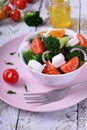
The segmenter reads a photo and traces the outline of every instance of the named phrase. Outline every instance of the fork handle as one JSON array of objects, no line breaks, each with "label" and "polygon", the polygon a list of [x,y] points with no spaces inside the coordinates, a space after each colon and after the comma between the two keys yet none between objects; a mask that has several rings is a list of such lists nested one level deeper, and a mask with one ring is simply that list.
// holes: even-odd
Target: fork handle
[{"label": "fork handle", "polygon": [[84,85],[87,85],[87,81],[83,81],[81,82],[80,82],[71,86],[70,88],[73,89],[77,88]]}]

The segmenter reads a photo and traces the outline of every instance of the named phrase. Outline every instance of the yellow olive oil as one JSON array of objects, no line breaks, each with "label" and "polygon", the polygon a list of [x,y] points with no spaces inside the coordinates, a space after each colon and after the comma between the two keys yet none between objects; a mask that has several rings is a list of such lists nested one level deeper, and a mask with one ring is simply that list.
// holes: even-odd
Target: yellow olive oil
[{"label": "yellow olive oil", "polygon": [[51,23],[52,27],[59,28],[65,28],[69,27],[71,23],[70,10],[70,5],[69,1],[65,0],[50,0],[49,14],[50,16],[50,25]]}]

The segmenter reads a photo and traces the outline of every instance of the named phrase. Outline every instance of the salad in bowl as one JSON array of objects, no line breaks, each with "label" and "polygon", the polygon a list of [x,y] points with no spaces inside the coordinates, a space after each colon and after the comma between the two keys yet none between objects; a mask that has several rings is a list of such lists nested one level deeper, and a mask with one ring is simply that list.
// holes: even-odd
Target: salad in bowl
[{"label": "salad in bowl", "polygon": [[30,34],[24,39],[19,48],[19,53],[21,62],[27,67],[34,77],[42,83],[46,85],[56,86],[59,85],[65,84],[71,81],[76,77],[87,62],[87,40],[84,36],[79,33],[75,33],[73,30],[67,29],[63,29],[63,28],[61,29],[52,29],[46,30],[39,32],[31,34]]}]

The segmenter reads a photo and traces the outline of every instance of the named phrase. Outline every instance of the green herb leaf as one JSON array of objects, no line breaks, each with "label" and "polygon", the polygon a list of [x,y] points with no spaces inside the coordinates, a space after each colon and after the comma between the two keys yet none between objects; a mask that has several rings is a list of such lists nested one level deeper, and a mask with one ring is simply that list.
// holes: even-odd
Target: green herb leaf
[{"label": "green herb leaf", "polygon": [[5,64],[8,65],[14,65],[14,64],[10,62],[6,62]]},{"label": "green herb leaf", "polygon": [[17,93],[10,90],[6,92],[8,93],[6,94],[15,94]]},{"label": "green herb leaf", "polygon": [[11,52],[8,54],[13,55],[17,52]]},{"label": "green herb leaf", "polygon": [[28,92],[27,86],[28,85],[24,84],[25,91]]}]

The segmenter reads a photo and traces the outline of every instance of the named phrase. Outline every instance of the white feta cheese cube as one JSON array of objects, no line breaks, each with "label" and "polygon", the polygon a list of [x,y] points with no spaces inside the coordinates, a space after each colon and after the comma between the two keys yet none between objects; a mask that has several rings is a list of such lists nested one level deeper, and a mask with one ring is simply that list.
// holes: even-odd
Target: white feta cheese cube
[{"label": "white feta cheese cube", "polygon": [[67,43],[66,46],[73,46],[78,44],[79,42],[78,38],[77,37],[73,37],[75,38],[71,38]]},{"label": "white feta cheese cube", "polygon": [[52,60],[52,64],[57,68],[64,64],[66,62],[65,59],[64,55],[61,53],[59,53],[59,54],[53,57]]},{"label": "white feta cheese cube", "polygon": [[33,69],[38,72],[42,72],[44,68],[44,65],[43,65],[37,61],[35,60],[31,60],[28,62],[28,66],[32,69]]}]

